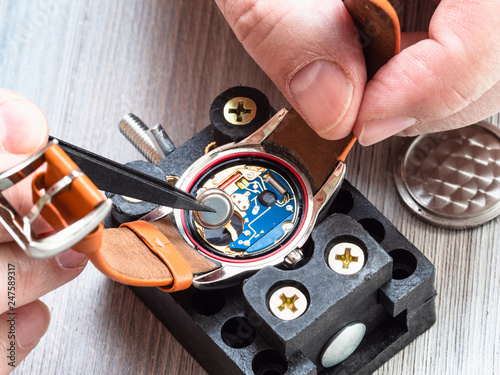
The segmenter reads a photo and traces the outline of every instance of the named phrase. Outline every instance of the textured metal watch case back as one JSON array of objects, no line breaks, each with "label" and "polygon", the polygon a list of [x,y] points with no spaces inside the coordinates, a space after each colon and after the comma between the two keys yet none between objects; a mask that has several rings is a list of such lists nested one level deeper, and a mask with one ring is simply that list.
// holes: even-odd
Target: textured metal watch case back
[{"label": "textured metal watch case back", "polygon": [[277,243],[274,250],[259,256],[240,259],[233,259],[215,255],[195,242],[186,225],[185,220],[186,211],[176,209],[173,214],[175,225],[185,240],[192,246],[209,258],[218,262],[222,266],[215,270],[204,274],[195,275],[193,285],[198,288],[212,288],[236,283],[250,274],[267,266],[277,265],[283,263],[288,254],[294,250],[302,247],[311,234],[321,209],[337,192],[343,180],[345,173],[345,164],[340,162],[324,184],[315,195],[313,195],[311,185],[307,177],[295,163],[287,160],[283,156],[265,150],[262,143],[279,125],[288,112],[286,109],[282,109],[257,131],[240,142],[224,145],[209,152],[192,164],[179,179],[176,186],[187,191],[191,189],[201,174],[214,169],[217,165],[233,158],[239,158],[244,155],[253,159],[271,159],[290,169],[303,186],[303,209],[300,220],[293,234]]},{"label": "textured metal watch case back", "polygon": [[455,229],[468,228],[483,224],[500,215],[500,130],[495,126],[483,121],[473,125],[445,132],[422,135],[408,142],[399,154],[395,169],[395,183],[402,200],[415,215],[429,223],[443,227]]}]

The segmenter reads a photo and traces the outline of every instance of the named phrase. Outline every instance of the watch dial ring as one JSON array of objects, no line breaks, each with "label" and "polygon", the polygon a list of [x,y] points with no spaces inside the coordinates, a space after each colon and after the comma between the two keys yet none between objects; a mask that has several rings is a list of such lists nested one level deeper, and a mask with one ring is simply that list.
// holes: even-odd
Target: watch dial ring
[{"label": "watch dial ring", "polygon": [[[237,208],[234,214],[244,222],[243,227],[229,248],[224,241],[222,247],[217,243],[211,243],[210,238],[204,235],[209,231],[193,222],[191,212],[179,210],[174,213],[176,224],[183,237],[192,245],[207,256],[221,262],[237,266],[251,263],[257,267],[257,263],[274,264],[279,263],[288,252],[302,244],[301,238],[310,234],[308,227],[311,221],[312,194],[309,182],[303,174],[289,162],[279,156],[268,153],[261,148],[233,148],[217,149],[204,156],[191,166],[181,177],[177,186],[196,195],[196,190],[216,187],[223,188],[230,192]],[[263,213],[259,218],[265,224],[271,222],[271,233],[263,233],[262,228],[259,233],[245,224],[252,223],[254,227],[259,225],[251,219],[256,217]],[[262,241],[249,241],[244,240],[255,236],[255,234],[262,235]],[[247,194],[248,202],[237,201],[235,196],[241,196]],[[270,238],[274,238],[277,244],[269,243]],[[242,171],[244,176],[233,177]],[[244,189],[250,185],[250,192]],[[286,204],[287,194],[290,204]],[[263,209],[260,213],[256,209]],[[267,214],[268,220],[264,220]],[[273,220],[269,220],[274,215]]]}]

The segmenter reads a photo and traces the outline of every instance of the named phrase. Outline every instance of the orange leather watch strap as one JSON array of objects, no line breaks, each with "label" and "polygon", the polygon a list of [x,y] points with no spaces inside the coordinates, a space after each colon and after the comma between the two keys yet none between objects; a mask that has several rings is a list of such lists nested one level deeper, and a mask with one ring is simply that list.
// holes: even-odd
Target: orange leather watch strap
[{"label": "orange leather watch strap", "polygon": [[363,48],[368,75],[367,80],[371,79],[380,68],[395,55],[399,53],[401,36],[400,35],[400,25],[396,12],[388,0],[343,0],[346,7],[357,26]]},{"label": "orange leather watch strap", "polygon": [[87,255],[93,264],[104,274],[114,280],[125,284],[139,286],[157,286],[161,289],[169,292],[186,288],[190,285],[193,275],[211,271],[219,267],[219,265],[206,258],[188,245],[177,232],[171,218],[168,216],[154,223],[138,222],[128,223],[119,228],[105,229],[103,235],[103,245],[100,251]]},{"label": "orange leather watch strap", "polygon": [[156,227],[149,223],[144,221],[136,221],[134,222],[124,223],[119,227],[126,227],[132,230],[148,247],[155,254],[164,262],[169,269],[173,280],[172,285],[168,287],[164,286],[158,287],[164,291],[171,292],[187,289],[192,284],[193,274],[189,265],[179,252],[173,246],[170,242]]},{"label": "orange leather watch strap", "polygon": [[345,159],[347,153],[353,145],[356,138],[352,135],[337,141],[326,140],[320,137],[293,108],[286,115],[282,121],[274,131],[264,142],[264,147],[270,147],[280,152],[286,153],[300,164],[304,166],[304,172],[308,173],[313,183],[313,189],[315,193],[323,184],[333,171],[338,161]]},{"label": "orange leather watch strap", "polygon": [[[101,202],[106,199],[87,176],[81,175],[74,180],[69,190],[60,194],[53,202],[63,217],[78,220],[90,212]],[[47,163],[47,169],[45,173],[44,180],[45,186],[51,186],[64,177],[68,175],[74,170],[79,170],[79,168],[59,146],[54,145],[46,150],[45,155]]]},{"label": "orange leather watch strap", "polygon": [[[82,174],[73,180],[70,187],[53,198],[51,202],[46,204],[41,212],[41,214],[57,232],[79,220],[94,210],[96,206],[105,201],[105,197],[101,194],[97,188],[86,175]],[[32,190],[33,200],[36,202],[44,195],[46,190],[74,171],[79,171],[78,167],[58,145],[52,145],[45,151],[44,155],[47,167],[45,172],[38,173],[32,181]],[[89,253],[97,251],[102,246],[102,236],[103,226],[101,223],[96,229],[77,244],[73,246],[73,249],[85,253]]]}]

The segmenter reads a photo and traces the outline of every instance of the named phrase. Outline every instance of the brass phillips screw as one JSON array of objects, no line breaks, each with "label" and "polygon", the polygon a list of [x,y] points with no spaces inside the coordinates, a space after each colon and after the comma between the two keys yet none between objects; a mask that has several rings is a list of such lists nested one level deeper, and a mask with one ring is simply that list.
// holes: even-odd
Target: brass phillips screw
[{"label": "brass phillips screw", "polygon": [[328,265],[336,273],[344,275],[351,275],[360,271],[365,263],[365,253],[358,245],[346,242],[342,242],[333,246],[328,255]]},{"label": "brass phillips screw", "polygon": [[257,111],[257,107],[254,101],[248,98],[244,97],[237,97],[228,101],[225,105],[223,111],[225,120],[231,124],[236,125],[245,125],[251,122],[255,118]]},{"label": "brass phillips screw", "polygon": [[293,320],[301,316],[307,309],[309,303],[306,296],[298,288],[290,286],[286,286],[278,289],[272,294],[268,301],[270,311],[278,318],[286,321]]}]

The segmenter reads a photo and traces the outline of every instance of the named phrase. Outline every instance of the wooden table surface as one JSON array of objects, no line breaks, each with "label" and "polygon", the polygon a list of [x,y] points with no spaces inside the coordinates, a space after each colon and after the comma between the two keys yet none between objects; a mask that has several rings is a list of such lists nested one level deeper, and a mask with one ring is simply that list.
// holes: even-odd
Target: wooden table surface
[{"label": "wooden table surface", "polygon": [[[273,84],[245,52],[212,2],[207,0],[93,1],[45,0],[2,0],[0,7],[0,86],[15,90],[39,104],[46,114],[53,135],[121,162],[142,159],[119,133],[117,125],[124,113],[133,112],[150,124],[160,121],[178,146],[209,123],[208,109],[213,99],[226,88],[240,84],[256,87],[266,93],[274,107],[286,106],[286,102]],[[435,325],[381,368],[376,374],[498,374],[500,366],[500,219],[495,220],[478,228],[458,231],[442,229],[424,223],[410,214],[398,199],[389,170],[399,139],[392,139],[372,147],[355,149],[349,159],[348,179],[412,241],[436,266],[437,308],[438,320]],[[15,374],[196,374],[205,372],[128,288],[106,279],[90,264],[79,278],[42,298],[52,311],[51,327],[32,354],[15,370]],[[408,0],[400,3],[398,8],[405,30],[423,30],[428,23],[434,6],[430,0]]]}]

